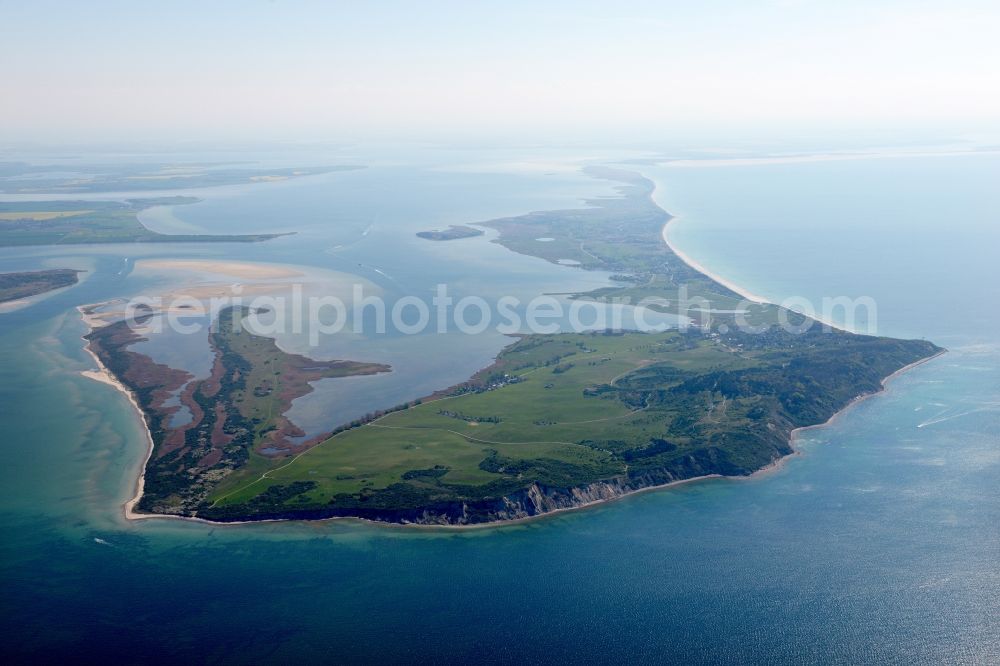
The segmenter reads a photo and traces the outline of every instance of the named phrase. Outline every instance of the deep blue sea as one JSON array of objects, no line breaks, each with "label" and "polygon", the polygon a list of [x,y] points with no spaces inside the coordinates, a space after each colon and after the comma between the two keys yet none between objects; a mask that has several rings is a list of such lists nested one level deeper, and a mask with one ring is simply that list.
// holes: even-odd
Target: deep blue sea
[{"label": "deep blue sea", "polygon": [[[442,245],[416,240],[413,231],[542,209],[579,206],[583,197],[608,195],[609,185],[580,175],[576,156],[442,153],[395,159],[380,155],[365,170],[201,193],[205,202],[153,215],[151,227],[245,233],[295,227],[301,233],[264,244],[71,247],[0,251],[0,271],[65,266],[89,270],[81,284],[0,318],[0,422],[4,457],[0,473],[0,588],[5,662],[50,659],[248,663],[308,661],[747,663],[1000,663],[1000,272],[1000,156],[993,154],[881,158],[770,164],[637,167],[657,182],[657,202],[682,218],[671,228],[671,241],[712,270],[772,299],[869,296],[877,303],[879,334],[933,339],[951,352],[896,378],[885,391],[799,439],[801,453],[777,470],[751,479],[700,482],[523,524],[456,532],[379,527],[353,522],[219,526],[160,520],[127,523],[120,513],[145,452],[140,423],[123,396],[78,374],[92,365],[83,351],[77,305],[140,293],[166,279],[127,268],[138,257],[188,257],[269,262],[358,275],[392,294],[425,293],[442,280],[491,298],[503,293],[566,292],[605,284],[608,277],[509,253],[484,237]],[[448,385],[487,363],[506,341],[501,335],[332,340],[328,353],[394,363],[395,378],[317,391],[321,400],[300,412],[321,427],[376,404],[384,406]]]}]

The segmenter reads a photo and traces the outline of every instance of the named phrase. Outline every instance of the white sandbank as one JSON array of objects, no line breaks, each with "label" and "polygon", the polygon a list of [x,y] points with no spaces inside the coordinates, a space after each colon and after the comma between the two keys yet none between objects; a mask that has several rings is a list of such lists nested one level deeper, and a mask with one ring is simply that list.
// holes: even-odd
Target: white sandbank
[{"label": "white sandbank", "polygon": [[178,259],[140,259],[135,262],[136,269],[181,271],[211,273],[241,279],[255,280],[300,277],[302,273],[283,266],[257,263],[229,261]]}]

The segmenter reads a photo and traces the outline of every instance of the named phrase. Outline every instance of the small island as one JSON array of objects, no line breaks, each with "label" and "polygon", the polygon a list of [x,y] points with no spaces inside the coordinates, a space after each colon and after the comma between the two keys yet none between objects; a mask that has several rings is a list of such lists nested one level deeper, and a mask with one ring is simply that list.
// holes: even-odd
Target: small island
[{"label": "small island", "polygon": [[0,274],[0,304],[18,300],[26,298],[73,285],[78,282],[78,273],[83,272],[72,269],[51,269],[38,271],[6,273]]},{"label": "small island", "polygon": [[484,234],[483,230],[465,225],[451,225],[448,229],[442,230],[435,230],[416,232],[418,237],[430,240],[439,241],[447,241],[480,236]]}]

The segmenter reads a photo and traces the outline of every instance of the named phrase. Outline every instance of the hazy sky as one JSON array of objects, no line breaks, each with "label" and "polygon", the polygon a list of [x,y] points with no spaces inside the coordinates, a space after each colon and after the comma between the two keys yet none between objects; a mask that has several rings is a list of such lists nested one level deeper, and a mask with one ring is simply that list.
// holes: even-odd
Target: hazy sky
[{"label": "hazy sky", "polygon": [[0,0],[0,139],[253,136],[264,138],[455,135],[710,131],[749,127],[903,127],[984,128],[1000,120],[1000,2],[735,1],[465,2],[341,2],[267,1],[129,2]]}]

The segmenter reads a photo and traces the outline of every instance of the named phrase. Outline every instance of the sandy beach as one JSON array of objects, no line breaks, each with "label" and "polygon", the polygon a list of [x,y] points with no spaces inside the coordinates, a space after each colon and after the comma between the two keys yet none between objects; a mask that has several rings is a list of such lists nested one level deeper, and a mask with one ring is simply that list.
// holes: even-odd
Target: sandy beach
[{"label": "sandy beach", "polygon": [[[669,241],[669,228],[680,220],[680,217],[671,217],[662,229],[661,234],[664,242],[672,252],[690,267],[737,294],[748,301],[759,304],[775,304],[771,301],[713,272],[681,250]],[[817,313],[800,313],[830,328],[853,333],[857,332],[835,323]],[[799,312],[791,308],[786,308],[792,311]]]},{"label": "sandy beach", "polygon": [[664,242],[672,252],[680,258],[687,265],[749,301],[760,304],[771,303],[764,297],[754,293],[714,273],[682,251],[670,242],[668,235],[669,228],[680,220],[680,217],[673,217],[665,224],[661,232]]},{"label": "sandy beach", "polygon": [[[138,415],[144,429],[146,440],[146,453],[142,462],[132,497],[124,503],[124,514],[127,519],[138,519],[148,517],[144,514],[138,514],[133,510],[141,498],[144,489],[145,473],[146,466],[153,452],[153,439],[145,415],[133,393],[112,374],[90,347],[89,341],[85,343],[84,349],[92,358],[96,366],[97,370],[83,370],[80,374],[85,377],[113,387],[125,395]],[[86,308],[95,306],[81,306],[77,308],[81,315],[81,319],[87,326],[86,336],[95,329],[108,324],[103,318],[87,313]]]},{"label": "sandy beach", "polygon": [[0,313],[12,312],[27,306],[33,302],[30,299],[26,298],[19,299],[0,303]]}]

